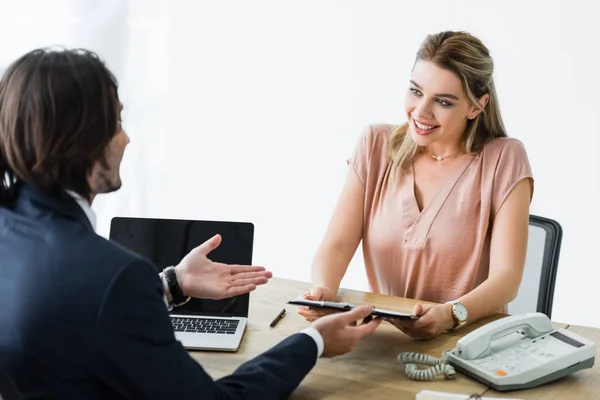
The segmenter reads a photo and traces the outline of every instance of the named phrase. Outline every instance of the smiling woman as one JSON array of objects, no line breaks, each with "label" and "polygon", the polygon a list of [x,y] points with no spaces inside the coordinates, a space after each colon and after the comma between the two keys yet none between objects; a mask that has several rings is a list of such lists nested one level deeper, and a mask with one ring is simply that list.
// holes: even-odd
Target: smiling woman
[{"label": "smiling woman", "polygon": [[507,136],[501,116],[493,78],[494,65],[487,48],[476,38],[463,32],[444,32],[437,35],[430,35],[418,51],[408,92],[405,101],[408,123],[398,127],[390,137],[389,154],[393,161],[392,175],[397,176],[399,170],[420,151],[428,151],[431,156],[438,161],[464,153],[473,154],[481,151],[486,143],[495,138]]},{"label": "smiling woman", "polygon": [[[516,296],[524,267],[527,240],[529,207],[533,190],[533,180],[527,155],[521,142],[507,137],[501,117],[493,79],[493,62],[488,50],[476,37],[462,32],[444,32],[428,36],[418,51],[405,98],[406,123],[400,126],[380,124],[366,128],[351,159],[347,180],[326,234],[313,261],[313,288],[306,298],[332,300],[361,239],[369,286],[374,292],[441,303],[433,307],[417,305],[413,312],[421,317],[418,321],[394,324],[406,333],[418,338],[428,338],[501,310]],[[314,311],[301,309],[300,313],[310,320],[320,316]]]}]

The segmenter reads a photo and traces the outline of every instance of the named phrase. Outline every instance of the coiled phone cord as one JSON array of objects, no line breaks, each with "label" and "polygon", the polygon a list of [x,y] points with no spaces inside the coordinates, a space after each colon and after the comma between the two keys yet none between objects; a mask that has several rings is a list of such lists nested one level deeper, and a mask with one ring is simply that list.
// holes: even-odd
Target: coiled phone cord
[{"label": "coiled phone cord", "polygon": [[[405,368],[405,373],[409,379],[413,380],[424,381],[433,380],[443,374],[448,379],[454,379],[456,375],[454,367],[449,364],[447,360],[449,351],[450,352],[455,349],[451,349],[444,352],[440,358],[438,358],[424,354],[419,353],[407,352],[399,353],[397,359]],[[431,366],[428,368],[420,369],[416,366],[422,365]]]}]

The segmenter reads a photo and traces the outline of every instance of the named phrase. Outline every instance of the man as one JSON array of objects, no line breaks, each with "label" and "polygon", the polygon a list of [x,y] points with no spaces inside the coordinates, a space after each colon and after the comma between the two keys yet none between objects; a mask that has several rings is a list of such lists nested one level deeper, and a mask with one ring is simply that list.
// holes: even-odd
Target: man
[{"label": "man", "polygon": [[371,314],[368,307],[320,319],[303,332],[289,337],[269,351],[241,366],[231,375],[214,382],[175,339],[164,300],[184,296],[222,298],[250,291],[267,281],[271,274],[260,267],[229,266],[212,262],[205,256],[220,243],[218,235],[192,251],[175,267],[175,283],[162,283],[149,262],[93,233],[94,217],[90,207],[95,195],[117,190],[120,186],[119,167],[129,139],[120,124],[121,105],[118,96],[116,80],[94,53],[82,50],[73,51],[36,50],[21,57],[6,71],[0,83],[0,178],[0,244],[0,363],[27,397],[38,398],[208,399],[225,398],[275,399],[288,397],[314,365],[319,356],[333,356],[350,351],[359,340],[373,332],[379,321],[353,324]]}]

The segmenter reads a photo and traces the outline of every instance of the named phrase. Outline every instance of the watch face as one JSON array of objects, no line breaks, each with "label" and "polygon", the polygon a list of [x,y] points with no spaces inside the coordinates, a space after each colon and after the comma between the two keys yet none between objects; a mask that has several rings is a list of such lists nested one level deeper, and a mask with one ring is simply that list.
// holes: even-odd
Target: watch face
[{"label": "watch face", "polygon": [[463,304],[459,303],[458,303],[453,306],[453,310],[456,316],[460,321],[464,321],[467,320],[468,313],[467,312],[466,308]]}]

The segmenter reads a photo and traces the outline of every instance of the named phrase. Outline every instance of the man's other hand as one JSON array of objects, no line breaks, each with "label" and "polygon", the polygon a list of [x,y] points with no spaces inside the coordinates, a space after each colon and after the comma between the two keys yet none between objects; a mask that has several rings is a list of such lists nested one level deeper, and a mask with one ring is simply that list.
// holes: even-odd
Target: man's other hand
[{"label": "man's other hand", "polygon": [[218,247],[222,240],[220,235],[216,235],[188,253],[175,268],[177,280],[184,295],[197,298],[220,299],[232,297],[253,291],[259,285],[266,284],[272,276],[272,272],[266,271],[264,267],[256,266],[230,265],[211,261],[207,256],[210,252]]},{"label": "man's other hand", "polygon": [[[333,314],[322,317],[311,324],[322,336],[324,343],[323,357],[332,357],[347,353],[353,350],[359,341],[372,334],[380,323],[380,320],[371,318],[372,307],[368,306],[356,307],[351,311]],[[362,324],[356,325],[358,320],[362,320]]]}]

